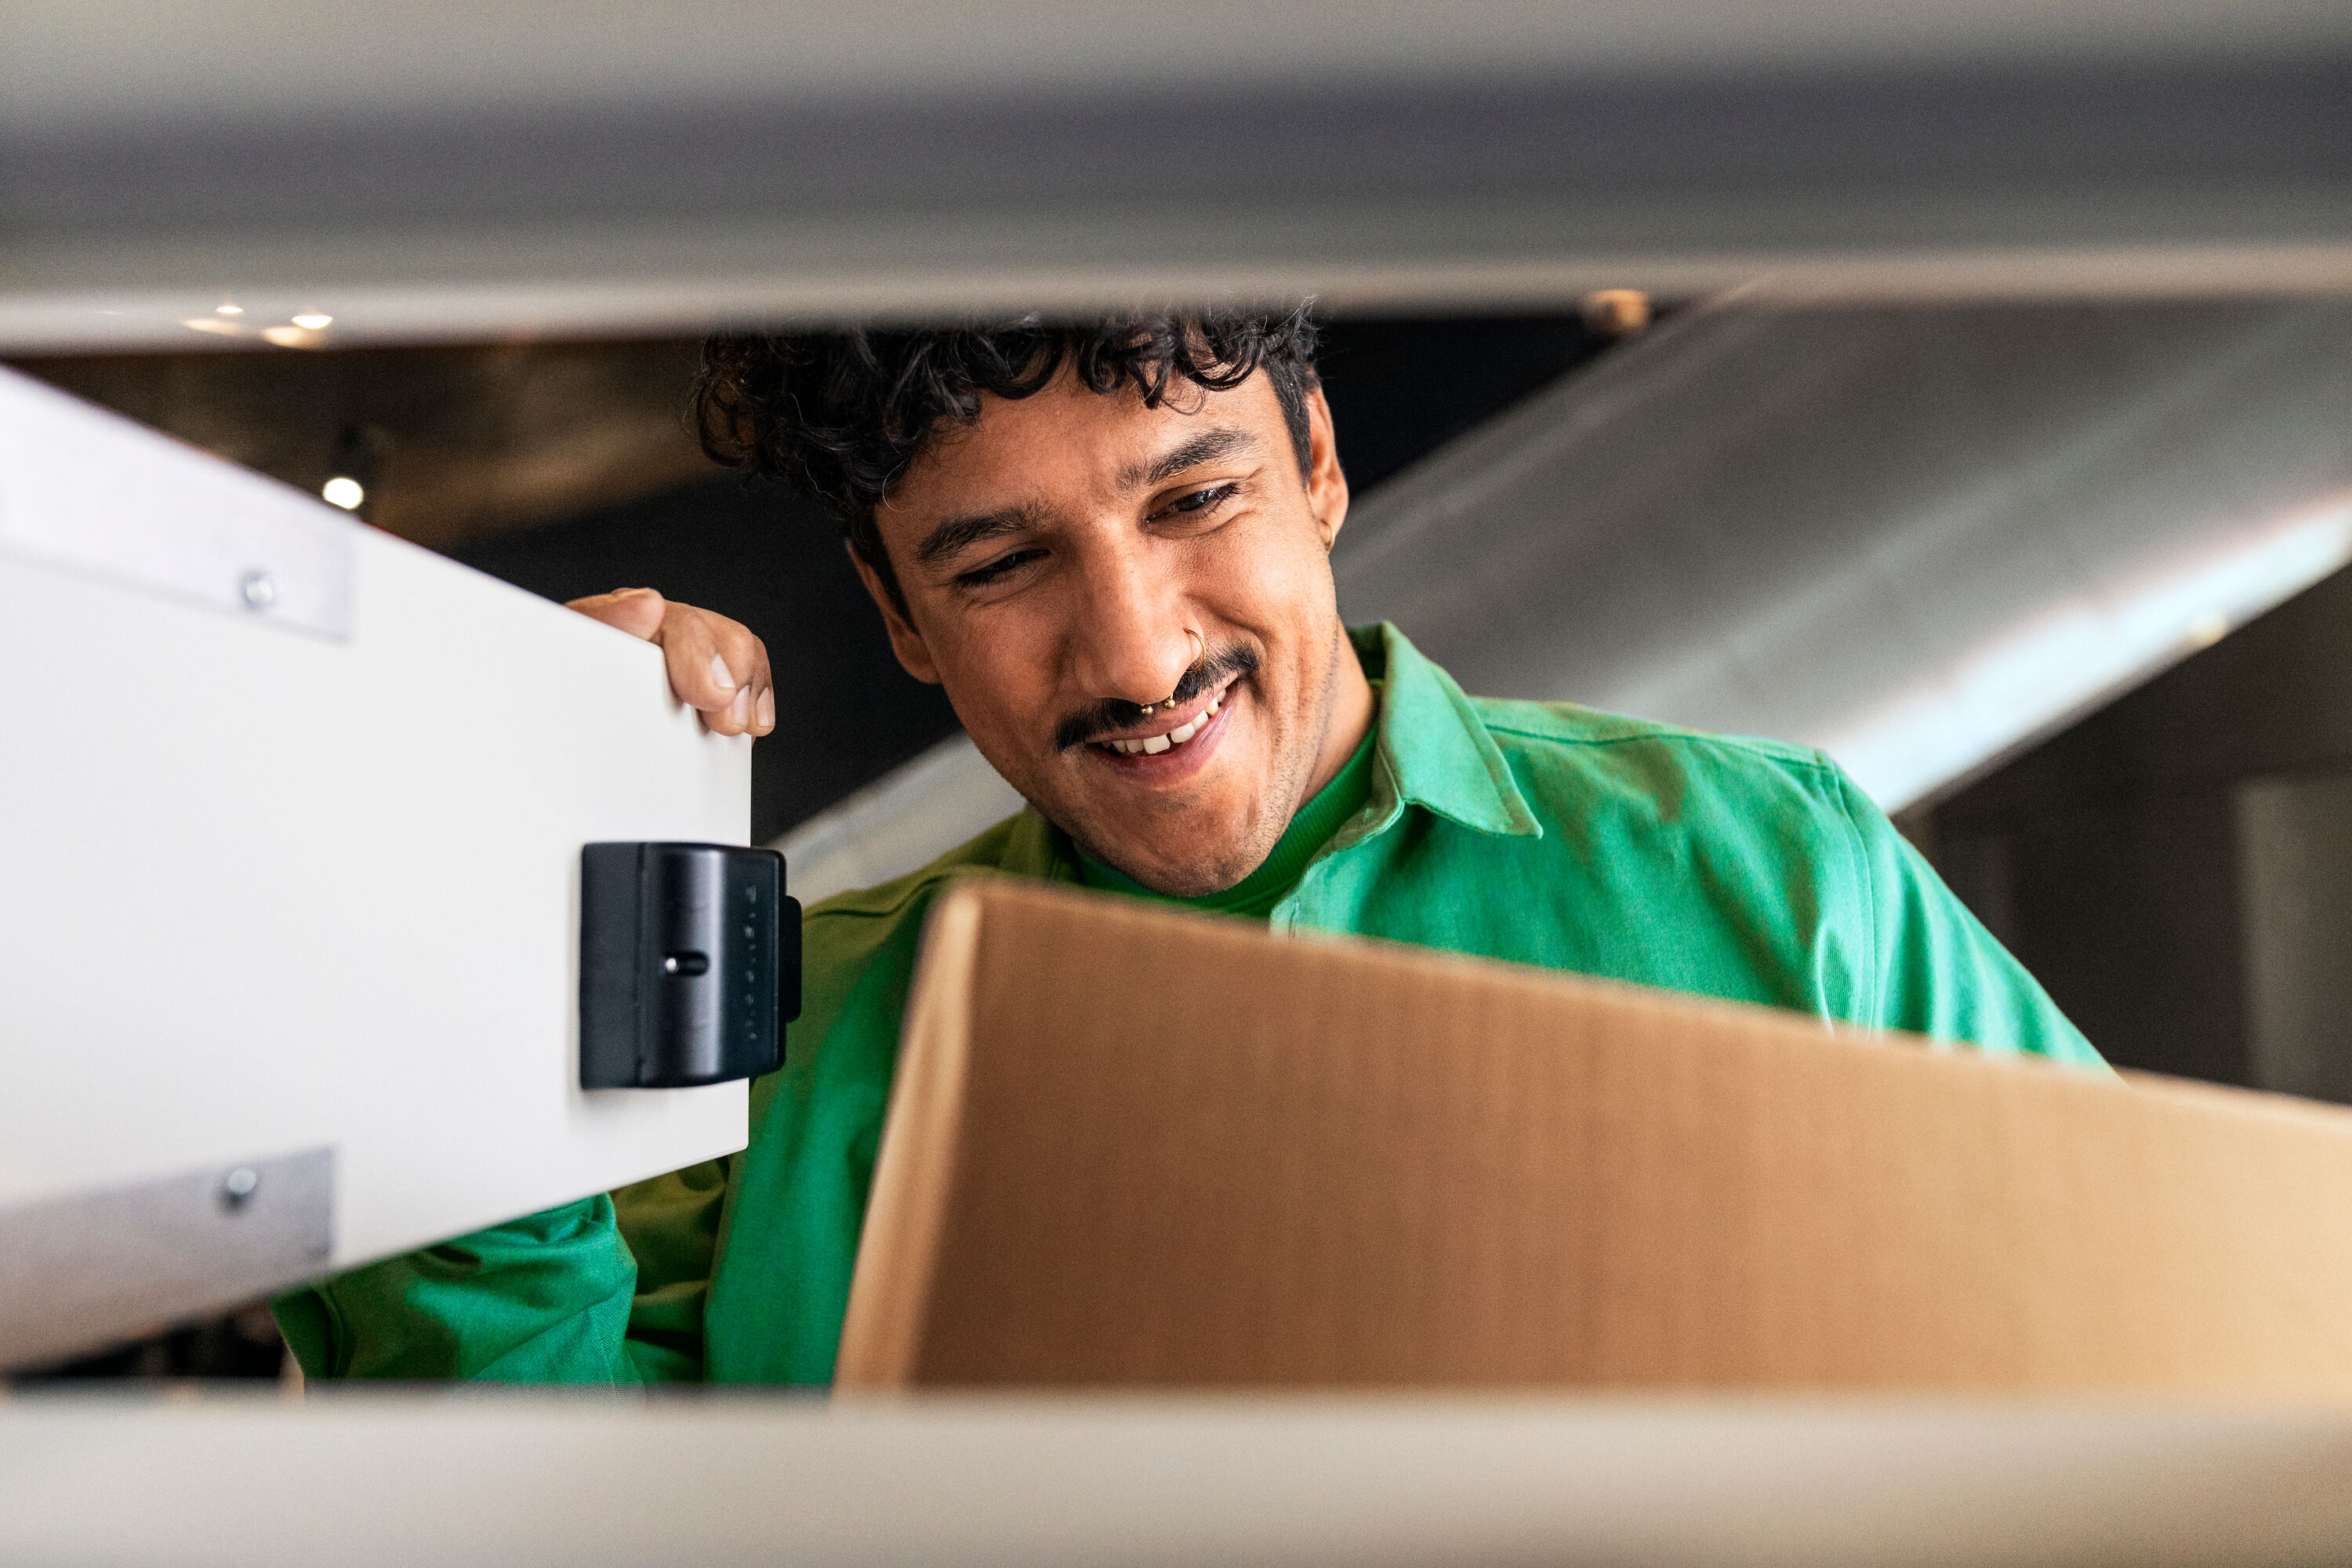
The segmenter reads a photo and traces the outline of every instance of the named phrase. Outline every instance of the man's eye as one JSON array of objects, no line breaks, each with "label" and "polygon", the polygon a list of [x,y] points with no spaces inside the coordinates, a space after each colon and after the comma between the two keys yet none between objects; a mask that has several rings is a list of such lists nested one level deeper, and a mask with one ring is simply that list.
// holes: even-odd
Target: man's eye
[{"label": "man's eye", "polygon": [[958,575],[955,580],[961,585],[977,587],[993,583],[1045,553],[1043,550],[1027,550],[1014,552]]},{"label": "man's eye", "polygon": [[1235,494],[1240,488],[1238,484],[1229,483],[1195,491],[1180,498],[1164,508],[1159,515],[1165,516],[1200,513],[1213,507]]}]

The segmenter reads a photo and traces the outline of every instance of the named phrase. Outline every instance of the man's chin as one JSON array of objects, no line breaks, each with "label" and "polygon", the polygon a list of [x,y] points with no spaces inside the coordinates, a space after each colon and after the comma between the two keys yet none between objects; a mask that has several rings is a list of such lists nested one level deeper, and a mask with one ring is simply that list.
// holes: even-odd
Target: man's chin
[{"label": "man's chin", "polygon": [[1164,896],[1185,899],[1201,898],[1223,892],[1244,880],[1256,865],[1246,857],[1236,857],[1213,865],[1197,862],[1172,864],[1163,861],[1139,865],[1124,865],[1097,852],[1096,858],[1110,864],[1135,881]]},{"label": "man's chin", "polygon": [[1170,897],[1194,898],[1220,892],[1241,882],[1264,861],[1272,846],[1255,843],[1263,835],[1253,821],[1245,828],[1217,822],[1215,814],[1194,811],[1177,814],[1129,827],[1097,817],[1070,835],[1090,856],[1152,890]]}]

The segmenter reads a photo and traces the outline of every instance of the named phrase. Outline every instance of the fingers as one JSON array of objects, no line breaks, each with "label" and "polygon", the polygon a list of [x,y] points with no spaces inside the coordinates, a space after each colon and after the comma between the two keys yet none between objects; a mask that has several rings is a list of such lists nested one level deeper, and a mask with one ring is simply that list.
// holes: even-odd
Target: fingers
[{"label": "fingers", "polygon": [[626,588],[569,602],[567,607],[663,647],[674,694],[699,712],[707,727],[716,733],[765,735],[775,728],[775,701],[766,649],[759,637],[738,622],[692,606],[670,602],[650,588]]},{"label": "fingers", "polygon": [[656,640],[663,646],[674,692],[700,713],[707,727],[715,733],[765,735],[775,728],[775,700],[766,651],[761,640],[740,623],[691,606],[671,604],[667,606]]},{"label": "fingers", "polygon": [[667,606],[661,594],[647,588],[626,588],[569,602],[566,606],[635,637],[655,641],[661,629]]}]

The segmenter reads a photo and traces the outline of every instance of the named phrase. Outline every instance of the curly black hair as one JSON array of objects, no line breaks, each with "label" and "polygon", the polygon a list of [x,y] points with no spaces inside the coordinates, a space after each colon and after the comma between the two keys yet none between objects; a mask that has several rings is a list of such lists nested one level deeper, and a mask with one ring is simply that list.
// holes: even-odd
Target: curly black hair
[{"label": "curly black hair", "polygon": [[902,613],[907,604],[875,524],[875,510],[942,420],[969,426],[978,418],[982,395],[1018,399],[1038,393],[1068,364],[1080,384],[1100,395],[1131,387],[1155,408],[1186,384],[1213,392],[1234,387],[1263,368],[1279,402],[1303,475],[1310,462],[1307,396],[1319,384],[1313,362],[1318,331],[1305,307],[1276,314],[1216,310],[1112,316],[1084,324],[1054,324],[1034,317],[1007,325],[898,331],[856,330],[795,334],[722,334],[708,340],[691,408],[704,451],[723,464],[785,481],[835,513],[856,555],[874,570]]}]

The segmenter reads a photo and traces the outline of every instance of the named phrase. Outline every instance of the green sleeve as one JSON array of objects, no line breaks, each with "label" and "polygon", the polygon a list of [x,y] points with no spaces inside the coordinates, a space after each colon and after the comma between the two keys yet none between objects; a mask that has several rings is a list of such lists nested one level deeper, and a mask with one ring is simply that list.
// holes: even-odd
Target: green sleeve
[{"label": "green sleeve", "polygon": [[640,1375],[646,1381],[700,1380],[705,1373],[703,1344],[704,1312],[714,1267],[730,1166],[730,1160],[720,1158],[614,1192],[618,1225],[638,1267],[626,1346]]},{"label": "green sleeve", "polygon": [[2104,1068],[2102,1058],[2026,970],[2000,944],[1885,817],[1840,771],[1837,775],[1843,805],[1857,834],[1861,878],[1871,924],[1862,936],[1871,952],[1863,972],[1872,976],[1875,995],[1862,1012],[1879,1026],[1909,1031],[1990,1051],[2035,1054],[2080,1066]]},{"label": "green sleeve", "polygon": [[723,1164],[714,1163],[536,1214],[287,1293],[272,1304],[287,1341],[310,1377],[614,1384],[699,1377],[701,1367],[701,1313],[725,1184]]}]

